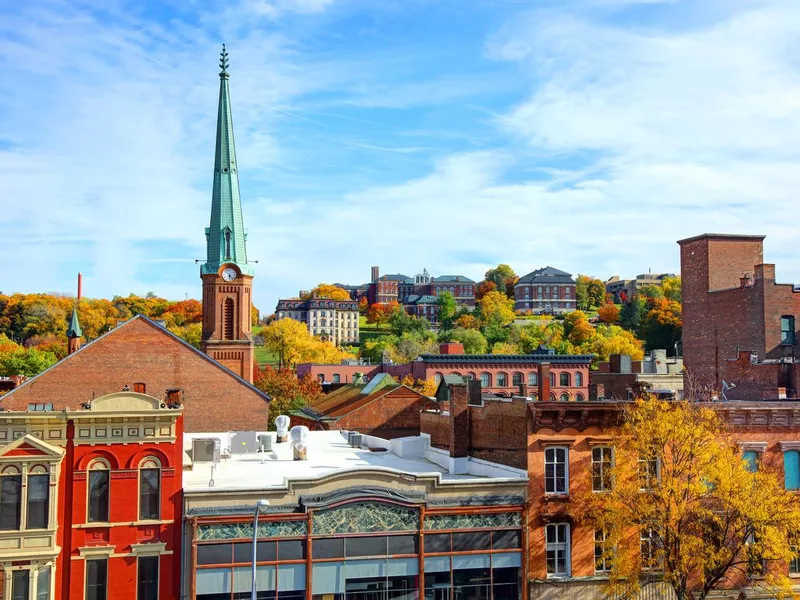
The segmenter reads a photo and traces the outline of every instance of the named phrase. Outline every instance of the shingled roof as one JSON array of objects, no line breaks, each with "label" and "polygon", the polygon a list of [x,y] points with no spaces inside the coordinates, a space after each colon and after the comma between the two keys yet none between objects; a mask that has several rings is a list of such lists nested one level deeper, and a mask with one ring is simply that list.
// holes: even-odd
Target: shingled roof
[{"label": "shingled roof", "polygon": [[548,266],[534,271],[533,271],[520,278],[517,284],[540,284],[544,285],[561,284],[576,284],[570,273]]}]

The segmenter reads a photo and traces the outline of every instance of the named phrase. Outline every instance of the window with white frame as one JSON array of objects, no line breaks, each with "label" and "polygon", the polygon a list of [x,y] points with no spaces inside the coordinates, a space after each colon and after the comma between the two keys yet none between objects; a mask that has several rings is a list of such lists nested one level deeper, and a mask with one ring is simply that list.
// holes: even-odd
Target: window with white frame
[{"label": "window with white frame", "polygon": [[577,387],[582,387],[583,385],[583,377],[581,372],[576,372],[574,375],[574,386]]},{"label": "window with white frame", "polygon": [[640,457],[638,461],[638,469],[639,473],[640,489],[645,490],[649,490],[654,488],[660,479],[660,463],[658,457],[652,456]]},{"label": "window with white frame", "polygon": [[568,493],[568,447],[547,447],[545,450],[545,492],[549,494],[563,494]]},{"label": "window with white frame", "polygon": [[27,491],[26,524],[26,529],[46,529],[49,524],[49,505],[50,477],[46,467],[39,465],[35,465],[29,472],[27,478]]},{"label": "window with white frame", "polygon": [[22,475],[20,469],[15,466],[11,465],[4,468],[0,476],[0,530],[19,530],[21,526],[22,490]]},{"label": "window with white frame", "polygon": [[608,446],[597,446],[592,449],[592,491],[607,491],[611,489],[612,485],[613,451],[612,447]]},{"label": "window with white frame", "polygon": [[539,385],[538,384],[538,376],[537,372],[529,372],[528,377],[528,385],[533,386]]},{"label": "window with white frame", "polygon": [[139,492],[140,499],[139,506],[139,518],[143,520],[154,520],[160,518],[160,492],[161,466],[158,460],[152,457],[148,457],[140,463],[139,472],[139,481],[140,479]]},{"label": "window with white frame", "polygon": [[607,546],[608,538],[607,532],[604,530],[594,530],[594,555],[595,573],[608,573],[611,569],[611,557]]},{"label": "window with white frame", "polygon": [[88,507],[87,522],[109,522],[110,488],[110,472],[108,463],[101,459],[96,459],[89,465],[88,482]]},{"label": "window with white frame", "polygon": [[652,570],[658,568],[659,564],[659,557],[658,555],[661,543],[660,538],[656,529],[651,527],[645,527],[640,530],[640,548],[642,564],[642,568],[646,570]]},{"label": "window with white frame", "polygon": [[800,575],[800,545],[798,545],[800,538],[795,532],[789,536],[790,549],[792,553],[792,557],[789,562],[788,569],[789,575]]},{"label": "window with white frame", "polygon": [[546,547],[546,569],[547,577],[570,577],[570,528],[568,523],[551,523],[546,525],[545,529]]},{"label": "window with white frame", "polygon": [[11,577],[11,600],[28,600],[30,591],[30,575],[31,571],[28,569],[12,570]]}]

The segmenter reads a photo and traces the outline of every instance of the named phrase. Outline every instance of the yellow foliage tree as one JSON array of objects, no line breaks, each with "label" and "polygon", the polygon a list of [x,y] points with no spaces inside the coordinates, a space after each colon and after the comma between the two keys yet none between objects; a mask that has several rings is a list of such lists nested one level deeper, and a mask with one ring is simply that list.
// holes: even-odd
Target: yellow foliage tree
[{"label": "yellow foliage tree", "polygon": [[667,402],[646,397],[625,408],[624,423],[614,439],[614,465],[606,479],[607,491],[583,493],[576,505],[582,507],[581,521],[606,534],[604,556],[612,566],[607,590],[613,597],[633,597],[646,570],[659,573],[658,577],[670,585],[679,600],[704,600],[719,584],[763,586],[780,597],[791,589],[791,581],[774,568],[795,557],[789,543],[800,521],[800,496],[784,489],[783,482],[775,471],[764,468],[754,469],[742,457],[741,451],[714,410],[692,402]]},{"label": "yellow foliage tree", "polygon": [[519,354],[520,352],[518,346],[510,342],[497,342],[492,346],[491,353],[493,354],[502,355]]},{"label": "yellow foliage tree", "polygon": [[484,324],[491,324],[504,325],[514,320],[515,316],[513,300],[507,297],[505,293],[494,291],[490,291],[484,295],[478,303],[481,319]]},{"label": "yellow foliage tree", "polygon": [[278,319],[261,329],[265,348],[278,356],[279,368],[292,368],[301,363],[308,362],[331,364],[338,364],[349,355],[330,342],[322,340],[311,335],[305,325],[292,319]]},{"label": "yellow foliage tree", "polygon": [[314,297],[325,298],[340,301],[347,301],[351,299],[349,293],[342,288],[331,284],[321,283],[320,284],[307,293],[302,295],[302,299]]},{"label": "yellow foliage tree", "polygon": [[641,360],[644,354],[642,341],[635,337],[633,333],[615,325],[599,325],[595,330],[595,335],[578,349],[582,352],[596,354],[596,361],[606,361],[611,354],[629,354],[633,360]]},{"label": "yellow foliage tree", "polygon": [[435,394],[438,387],[434,379],[429,379],[423,380],[414,378],[411,374],[407,374],[401,381],[401,384],[411,388],[426,396],[432,397]]}]

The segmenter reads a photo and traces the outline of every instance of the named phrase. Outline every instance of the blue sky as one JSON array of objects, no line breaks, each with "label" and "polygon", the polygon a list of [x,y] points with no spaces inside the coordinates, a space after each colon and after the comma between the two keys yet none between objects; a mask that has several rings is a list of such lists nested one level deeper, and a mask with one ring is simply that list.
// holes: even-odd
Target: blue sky
[{"label": "blue sky", "polygon": [[385,272],[463,274],[479,280],[488,267],[507,261],[520,275],[547,264],[600,277],[679,270],[677,239],[708,231],[767,234],[765,260],[776,263],[780,281],[800,281],[796,218],[800,171],[800,2],[793,0],[310,0],[160,0],[38,0],[34,2],[0,2],[0,191],[1,290],[74,292],[76,272],[83,271],[86,296],[155,292],[174,299],[200,296],[199,268],[210,206],[220,43],[230,50],[231,92],[250,258],[257,259],[254,299],[263,312],[272,312],[277,298],[325,282],[363,283],[374,263]]}]

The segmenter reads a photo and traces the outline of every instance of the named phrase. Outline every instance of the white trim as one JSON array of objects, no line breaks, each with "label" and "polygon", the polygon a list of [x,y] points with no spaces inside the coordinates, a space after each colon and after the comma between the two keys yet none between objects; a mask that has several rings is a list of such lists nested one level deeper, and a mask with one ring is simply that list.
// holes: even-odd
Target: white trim
[{"label": "white trim", "polygon": [[768,442],[738,442],[738,445],[742,452],[753,451],[757,452],[762,453],[767,450]]},{"label": "white trim", "polygon": [[[546,579],[559,579],[568,578],[572,576],[571,561],[571,525],[567,522],[555,522],[551,523],[546,523],[544,532],[545,540],[545,573]],[[566,529],[565,550],[565,561],[566,573],[560,574],[553,574],[547,573],[547,550],[548,546],[547,537],[547,531],[548,527],[559,527],[563,525]],[[554,545],[560,546],[560,543],[555,543]]]},{"label": "white trim", "polygon": [[783,452],[795,450],[800,450],[800,441],[783,441],[779,442],[781,449]]},{"label": "white trim", "polygon": [[131,544],[132,554],[138,556],[160,556],[166,552],[166,542],[153,542],[149,543],[145,542],[146,543],[135,543]]},{"label": "white trim", "polygon": [[85,546],[77,548],[81,557],[90,559],[95,558],[106,558],[112,555],[116,547],[112,545],[105,545],[103,546]]},{"label": "white trim", "polygon": [[[545,448],[544,457],[544,472],[545,494],[549,496],[568,495],[570,490],[569,471],[569,446],[549,446]],[[547,452],[550,450],[557,450],[562,448],[565,452],[564,469],[564,483],[565,491],[547,491]],[[557,465],[558,463],[554,462],[549,464]]]}]

